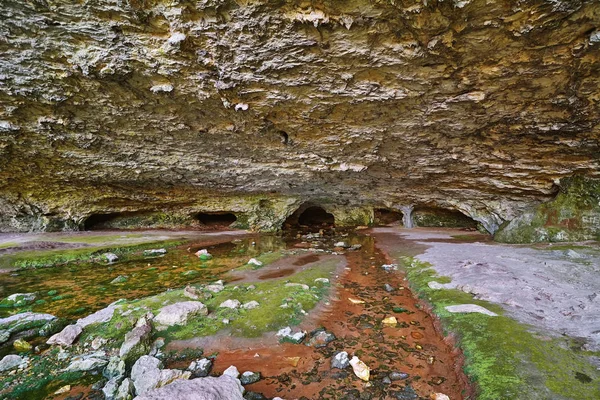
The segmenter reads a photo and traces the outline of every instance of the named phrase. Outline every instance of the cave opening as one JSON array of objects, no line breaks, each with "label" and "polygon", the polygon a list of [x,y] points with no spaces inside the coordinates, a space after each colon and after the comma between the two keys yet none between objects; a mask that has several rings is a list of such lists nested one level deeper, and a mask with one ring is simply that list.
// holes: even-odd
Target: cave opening
[{"label": "cave opening", "polygon": [[376,225],[387,225],[400,222],[402,221],[403,216],[402,212],[383,208],[379,208],[374,210],[374,221]]},{"label": "cave opening", "polygon": [[92,214],[86,218],[83,224],[83,229],[87,231],[94,230],[111,229],[115,229],[115,225],[117,225],[117,221],[134,216],[141,214],[132,212],[116,212],[114,213],[106,213]]},{"label": "cave opening", "polygon": [[468,216],[457,210],[438,207],[433,207],[425,206],[423,207],[416,207],[413,212],[412,217],[415,226],[422,227],[435,227],[460,228],[472,230],[477,228],[477,222]]},{"label": "cave opening", "polygon": [[333,215],[320,206],[313,205],[307,204],[309,205],[304,205],[299,208],[291,215],[287,218],[283,226],[288,229],[308,228],[317,229],[329,229],[334,227],[335,223],[335,219]]},{"label": "cave opening", "polygon": [[228,212],[209,212],[207,213],[200,213],[196,215],[196,219],[203,225],[209,227],[227,227],[237,221],[237,218],[235,214]]}]

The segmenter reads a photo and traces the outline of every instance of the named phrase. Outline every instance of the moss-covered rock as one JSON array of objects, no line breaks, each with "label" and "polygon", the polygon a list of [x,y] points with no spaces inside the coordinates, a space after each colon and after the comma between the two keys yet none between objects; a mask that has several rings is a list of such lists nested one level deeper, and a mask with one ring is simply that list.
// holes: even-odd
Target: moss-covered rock
[{"label": "moss-covered rock", "polygon": [[600,240],[600,179],[577,176],[560,180],[560,191],[554,200],[540,205],[533,211],[525,213],[519,217],[502,225],[494,237],[497,241],[509,243],[528,243],[546,241],[556,242],[563,241]]}]

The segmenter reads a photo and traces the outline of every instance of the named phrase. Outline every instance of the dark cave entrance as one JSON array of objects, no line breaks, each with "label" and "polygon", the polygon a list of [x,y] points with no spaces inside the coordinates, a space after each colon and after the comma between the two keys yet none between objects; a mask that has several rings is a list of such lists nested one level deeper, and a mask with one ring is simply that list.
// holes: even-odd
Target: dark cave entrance
[{"label": "dark cave entrance", "polygon": [[215,228],[222,227],[227,227],[237,221],[237,218],[235,214],[228,212],[211,212],[209,213],[200,213],[196,215],[196,219],[203,225],[207,227]]},{"label": "dark cave entrance", "polygon": [[422,227],[435,227],[458,228],[473,230],[477,228],[477,222],[468,216],[457,210],[435,207],[415,207],[412,216],[415,226]]},{"label": "dark cave entrance", "polygon": [[302,228],[319,229],[329,229],[334,227],[335,223],[335,219],[333,215],[321,207],[313,205],[307,204],[297,209],[294,213],[287,218],[284,224],[284,229],[298,229]]},{"label": "dark cave entrance", "polygon": [[87,231],[92,230],[112,229],[116,229],[120,228],[119,220],[120,221],[133,217],[143,215],[142,213],[128,212],[117,212],[115,213],[109,213],[93,214],[86,218],[83,224],[83,229]]},{"label": "dark cave entrance", "polygon": [[374,209],[374,221],[376,225],[387,225],[400,222],[402,221],[403,216],[402,212],[388,209]]}]

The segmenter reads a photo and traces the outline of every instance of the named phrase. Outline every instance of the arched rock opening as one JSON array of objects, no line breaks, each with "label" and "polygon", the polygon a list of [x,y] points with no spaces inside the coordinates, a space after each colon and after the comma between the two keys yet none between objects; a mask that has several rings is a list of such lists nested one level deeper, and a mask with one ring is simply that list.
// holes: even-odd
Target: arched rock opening
[{"label": "arched rock opening", "polygon": [[146,213],[132,212],[117,212],[113,213],[104,213],[92,214],[86,218],[83,224],[83,229],[87,230],[118,229],[123,228],[127,228],[125,221],[128,221],[136,217],[143,217]]},{"label": "arched rock opening", "polygon": [[477,221],[476,221],[457,210],[454,210],[437,207],[429,207],[416,207],[413,212],[412,219],[415,225],[419,227],[437,227],[458,228],[477,229]]},{"label": "arched rock opening", "polygon": [[394,223],[397,223],[402,221],[403,216],[402,212],[394,210],[380,208],[374,210],[374,223],[377,225],[386,225]]},{"label": "arched rock opening", "polygon": [[326,228],[332,228],[335,224],[335,219],[333,215],[321,207],[310,204],[305,204],[300,207],[291,215],[287,218],[284,224],[284,229],[290,229],[306,227],[319,229]]},{"label": "arched rock opening", "polygon": [[214,228],[219,227],[227,227],[237,221],[237,218],[235,214],[228,212],[210,212],[208,213],[200,213],[196,215],[196,218],[201,224],[205,226]]}]

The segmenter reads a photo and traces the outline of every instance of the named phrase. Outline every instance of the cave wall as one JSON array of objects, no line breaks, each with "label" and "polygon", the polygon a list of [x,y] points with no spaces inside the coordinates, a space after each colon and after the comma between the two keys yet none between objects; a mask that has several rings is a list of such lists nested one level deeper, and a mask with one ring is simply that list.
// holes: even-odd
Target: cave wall
[{"label": "cave wall", "polygon": [[398,0],[281,1],[223,0],[82,0],[4,0],[0,26],[0,231],[79,229],[84,218],[95,213],[154,211],[187,216],[197,212],[230,210],[246,213],[249,228],[274,231],[303,202],[319,199],[339,210],[337,218],[361,225],[373,220],[373,208],[426,204],[459,211],[484,225],[489,232],[558,194],[560,179],[574,175],[599,176],[600,98],[600,2],[569,0],[472,0],[420,1]]}]

